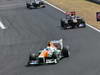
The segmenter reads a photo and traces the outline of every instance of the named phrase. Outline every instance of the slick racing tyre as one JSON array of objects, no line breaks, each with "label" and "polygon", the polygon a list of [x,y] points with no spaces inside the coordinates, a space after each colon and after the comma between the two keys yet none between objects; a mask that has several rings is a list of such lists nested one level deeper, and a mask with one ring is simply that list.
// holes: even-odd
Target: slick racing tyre
[{"label": "slick racing tyre", "polygon": [[30,54],[29,59],[30,60],[36,60],[36,55],[34,54]]},{"label": "slick racing tyre", "polygon": [[69,57],[70,53],[69,55],[69,52],[68,48],[64,47],[63,46],[62,52],[62,56],[65,57]]},{"label": "slick racing tyre", "polygon": [[58,55],[54,53],[52,56],[53,60],[54,60],[54,64],[57,64],[59,61],[60,60]]},{"label": "slick racing tyre", "polygon": [[30,8],[30,4],[26,3],[26,7],[29,8]]},{"label": "slick racing tyre", "polygon": [[59,61],[56,59],[54,59],[54,64],[57,64]]}]

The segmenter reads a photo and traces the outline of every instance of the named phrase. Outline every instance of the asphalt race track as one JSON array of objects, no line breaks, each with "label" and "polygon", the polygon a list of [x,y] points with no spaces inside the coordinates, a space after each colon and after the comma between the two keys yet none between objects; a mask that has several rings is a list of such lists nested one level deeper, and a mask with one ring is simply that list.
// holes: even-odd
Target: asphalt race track
[{"label": "asphalt race track", "polygon": [[[29,10],[24,6],[23,2],[19,4],[15,3],[15,5],[6,5],[7,1],[3,2],[3,5],[0,5],[0,19],[4,25],[5,25],[6,29],[1,29],[0,27],[0,75],[100,75],[100,33],[88,27],[85,28],[68,30],[63,30],[60,26],[60,20],[63,16],[64,18],[64,14],[56,9],[48,5],[45,7],[47,8]],[[47,46],[46,45],[48,40],[54,40],[59,39],[62,38],[64,39],[64,43],[65,45],[69,45],[70,47],[71,56],[60,61],[58,64],[54,65],[45,65],[28,67],[26,66],[28,59],[28,57],[29,53],[33,51],[34,52],[39,51],[37,50],[42,49]],[[5,6],[4,4],[5,2]]]}]

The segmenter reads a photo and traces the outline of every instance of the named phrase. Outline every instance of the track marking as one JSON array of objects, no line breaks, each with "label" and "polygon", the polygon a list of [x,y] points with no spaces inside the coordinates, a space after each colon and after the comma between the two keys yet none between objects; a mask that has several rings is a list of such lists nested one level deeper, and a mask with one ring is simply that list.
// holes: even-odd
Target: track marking
[{"label": "track marking", "polygon": [[6,28],[2,22],[0,20],[0,25],[1,29],[6,29]]},{"label": "track marking", "polygon": [[99,32],[100,32],[100,30],[88,24],[86,25],[93,29]]},{"label": "track marking", "polygon": [[13,8],[25,6],[25,2],[23,1],[19,2],[17,2],[5,4],[5,3],[0,5],[0,9],[4,9],[11,8],[12,9]]},{"label": "track marking", "polygon": [[[64,13],[65,13],[65,11],[52,4],[46,1],[43,1],[46,3],[51,6]],[[86,25],[96,31],[100,32],[100,30],[96,28],[89,24]]]}]

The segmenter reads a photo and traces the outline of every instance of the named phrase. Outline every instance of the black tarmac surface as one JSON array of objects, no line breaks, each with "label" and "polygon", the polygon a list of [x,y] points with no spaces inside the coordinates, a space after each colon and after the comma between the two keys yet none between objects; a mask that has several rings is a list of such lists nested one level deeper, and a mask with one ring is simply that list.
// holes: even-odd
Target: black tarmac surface
[{"label": "black tarmac surface", "polygon": [[[47,4],[46,8],[36,9],[31,10],[27,9],[24,5],[24,1],[22,2],[17,1],[19,2],[10,3],[14,1],[13,0],[9,0],[8,2],[5,0],[0,0],[0,17],[2,21],[6,28],[4,30],[0,28],[0,75],[100,75],[100,33],[88,27],[79,29],[65,30],[63,30],[60,26],[60,19],[65,16],[64,15],[63,13],[48,5]],[[64,43],[65,45],[69,45],[70,47],[71,56],[60,61],[58,64],[54,65],[46,65],[27,67],[26,65],[28,60],[28,56],[32,51],[35,52],[39,50],[40,49],[44,49],[42,48],[46,47],[47,41],[51,40],[55,40],[59,39],[62,38],[64,39]]]}]

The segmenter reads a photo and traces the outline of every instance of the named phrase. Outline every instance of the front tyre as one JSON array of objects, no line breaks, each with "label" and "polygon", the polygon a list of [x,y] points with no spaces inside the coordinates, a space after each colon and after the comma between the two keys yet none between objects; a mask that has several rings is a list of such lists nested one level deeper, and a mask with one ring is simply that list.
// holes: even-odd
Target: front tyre
[{"label": "front tyre", "polygon": [[52,56],[52,59],[55,61],[52,63],[56,64],[59,63],[59,59],[60,61],[59,57],[60,56],[54,53]]},{"label": "front tyre", "polygon": [[56,59],[54,59],[54,64],[57,64],[59,61]]},{"label": "front tyre", "polygon": [[30,54],[29,59],[30,60],[36,60],[36,55],[34,54]]}]

